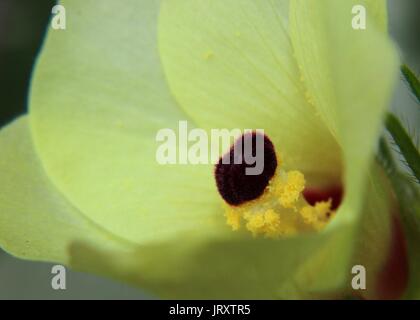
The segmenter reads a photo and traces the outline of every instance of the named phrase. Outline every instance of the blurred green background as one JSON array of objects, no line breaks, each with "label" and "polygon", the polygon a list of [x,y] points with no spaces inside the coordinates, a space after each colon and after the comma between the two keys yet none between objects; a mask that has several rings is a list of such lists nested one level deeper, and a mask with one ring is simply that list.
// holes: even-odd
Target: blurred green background
[{"label": "blurred green background", "polygon": [[[0,127],[25,112],[31,71],[49,21],[51,9],[56,2],[49,0],[0,0]],[[18,260],[0,251],[0,299],[143,299],[150,297],[139,290],[108,280],[67,270],[67,289],[62,291],[56,291],[51,288],[51,264],[35,263]],[[420,70],[420,43],[417,38],[420,31],[420,0],[389,0],[391,34],[401,49],[402,60],[409,65],[418,75]],[[411,128],[419,128],[420,120],[420,114],[414,101],[402,80],[394,100],[393,107],[395,111],[410,123]],[[71,16],[66,23],[71,24]]]}]

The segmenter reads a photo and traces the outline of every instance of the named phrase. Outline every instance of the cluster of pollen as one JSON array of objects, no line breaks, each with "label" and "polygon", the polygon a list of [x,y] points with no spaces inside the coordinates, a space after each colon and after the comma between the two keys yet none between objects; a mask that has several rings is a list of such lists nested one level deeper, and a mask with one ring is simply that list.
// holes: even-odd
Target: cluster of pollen
[{"label": "cluster of pollen", "polygon": [[[224,200],[227,223],[235,231],[245,228],[255,236],[262,236],[270,238],[277,238],[283,236],[289,236],[299,233],[317,231],[324,227],[335,213],[336,205],[332,199],[325,201],[311,201],[309,204],[304,195],[306,182],[303,174],[298,171],[286,171],[280,167],[281,160],[268,136],[258,132],[246,133],[239,138],[227,153],[216,164],[214,173],[217,187],[220,195]],[[262,172],[258,175],[247,175],[247,164],[243,161],[235,162],[237,155],[234,150],[240,150],[243,156],[238,159],[244,159],[244,146],[251,144],[255,151],[258,141],[263,141],[263,152],[255,152],[256,160],[264,164]]]},{"label": "cluster of pollen", "polygon": [[225,202],[225,213],[228,225],[235,231],[245,228],[255,236],[263,236],[269,238],[275,238],[294,235],[298,233],[308,232],[320,230],[325,226],[335,213],[332,207],[332,200],[318,202],[313,205],[308,204],[304,198],[303,193],[305,186],[305,177],[300,171],[287,171],[277,168],[275,175],[271,179],[264,192],[259,198],[249,201],[237,206],[230,205]]}]

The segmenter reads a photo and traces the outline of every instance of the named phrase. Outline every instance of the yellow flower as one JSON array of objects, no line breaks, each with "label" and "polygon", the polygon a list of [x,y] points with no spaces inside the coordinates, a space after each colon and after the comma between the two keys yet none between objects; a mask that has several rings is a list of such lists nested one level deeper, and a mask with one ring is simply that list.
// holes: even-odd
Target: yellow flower
[{"label": "yellow flower", "polygon": [[[392,232],[387,188],[378,169],[371,165],[383,113],[387,108],[397,74],[398,59],[386,31],[386,2],[381,0],[263,0],[169,0],[163,1],[63,0],[68,18],[66,31],[50,31],[34,72],[29,101],[29,113],[1,131],[0,138],[0,246],[14,255],[27,259],[59,262],[74,268],[116,278],[145,288],[163,297],[190,298],[281,298],[323,296],[345,292],[349,289],[352,264],[363,263],[370,274],[377,275],[387,261]],[[321,190],[336,185],[344,185],[344,198],[333,219],[323,229],[314,225],[315,232],[302,234],[270,208],[254,216],[244,215],[249,232],[242,232],[240,214],[227,210],[228,222],[237,232],[228,227],[210,165],[161,166],[155,162],[156,132],[162,128],[176,128],[179,121],[186,119],[199,128],[263,128],[282,157],[282,166],[287,177],[285,185],[272,189],[285,207],[310,220],[329,212],[328,202],[295,207],[303,189]],[[352,6],[363,4],[368,12],[367,30],[352,30]],[[376,296],[376,276],[368,277],[368,296]]]}]

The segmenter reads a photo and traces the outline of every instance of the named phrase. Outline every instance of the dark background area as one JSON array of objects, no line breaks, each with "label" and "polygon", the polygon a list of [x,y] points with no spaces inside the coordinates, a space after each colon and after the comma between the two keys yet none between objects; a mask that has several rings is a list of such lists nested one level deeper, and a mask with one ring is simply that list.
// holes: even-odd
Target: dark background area
[{"label": "dark background area", "polygon": [[26,108],[26,99],[32,67],[35,59],[48,23],[52,6],[55,4],[55,1],[35,0],[0,0],[0,126],[14,118],[15,116],[24,112]]},{"label": "dark background area", "polygon": [[[0,0],[0,127],[26,111],[26,104],[32,67],[38,53],[50,17],[51,9],[56,2],[49,0]],[[0,299],[12,299],[16,298],[27,299],[65,299],[70,298],[87,299],[91,298],[104,299],[143,299],[148,297],[140,291],[127,286],[93,276],[68,271],[67,278],[67,291],[55,291],[51,289],[51,264],[36,263],[17,260],[0,251]],[[400,47],[403,59],[418,75],[420,72],[420,43],[418,39],[420,31],[420,0],[389,0],[391,34]],[[420,113],[402,81],[397,92],[393,108],[407,119],[411,120],[411,127],[419,128],[420,118]],[[71,17],[67,17],[67,23],[71,23]]]}]

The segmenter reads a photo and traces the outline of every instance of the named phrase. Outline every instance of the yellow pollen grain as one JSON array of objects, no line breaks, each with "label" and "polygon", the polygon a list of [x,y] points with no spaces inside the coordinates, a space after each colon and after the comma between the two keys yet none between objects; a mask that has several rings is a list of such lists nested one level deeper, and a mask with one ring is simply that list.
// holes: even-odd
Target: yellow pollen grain
[{"label": "yellow pollen grain", "polygon": [[302,215],[303,221],[307,224],[312,224],[316,222],[317,220],[316,216],[314,213],[314,209],[313,207],[308,205],[308,206],[303,207],[300,211],[301,217]]},{"label": "yellow pollen grain", "polygon": [[281,225],[280,215],[275,212],[275,211],[271,209],[266,211],[264,215],[266,227],[265,233],[267,237],[272,238],[278,237],[281,233],[281,231],[282,223]]},{"label": "yellow pollen grain", "polygon": [[239,210],[234,210],[230,208],[227,208],[226,211],[227,224],[230,226],[231,226],[232,230],[235,231],[239,230],[241,225],[241,214]]},{"label": "yellow pollen grain", "polygon": [[282,226],[279,214],[277,214],[274,210],[270,209],[268,211],[251,214],[247,214],[245,219],[247,220],[246,227],[255,237],[259,235],[263,235],[268,238],[277,238],[282,232]]},{"label": "yellow pollen grain", "polygon": [[305,190],[305,177],[300,171],[292,171],[286,172],[279,168],[270,182],[263,195],[256,199],[245,203],[239,206],[231,206],[225,203],[225,213],[227,224],[231,227],[233,231],[239,231],[243,225],[254,237],[262,236],[267,238],[276,239],[282,236],[292,236],[302,232],[308,232],[321,230],[335,213],[331,208],[332,204],[332,200],[317,202],[314,206],[307,204],[301,193]]},{"label": "yellow pollen grain", "polygon": [[305,97],[307,101],[311,106],[315,106],[316,104],[315,105],[315,100],[309,91],[306,91],[305,93]]},{"label": "yellow pollen grain", "polygon": [[248,216],[248,221],[246,226],[249,231],[255,236],[259,235],[259,234],[263,233],[263,229],[265,224],[264,217],[265,216],[261,213],[258,213]]},{"label": "yellow pollen grain", "polygon": [[279,195],[279,201],[281,205],[285,208],[295,208],[295,205],[299,198],[305,187],[305,180],[304,176],[301,172],[297,171],[292,171],[287,173],[287,180],[285,184],[281,189]]},{"label": "yellow pollen grain", "polygon": [[203,54],[203,59],[207,61],[208,61],[214,58],[215,55],[214,52],[210,51],[208,51]]},{"label": "yellow pollen grain", "polygon": [[332,211],[331,208],[332,204],[332,200],[327,200],[329,201],[322,201],[318,202],[315,204],[315,208],[317,215],[319,219],[324,219],[328,218]]},{"label": "yellow pollen grain", "polygon": [[327,201],[322,201],[318,202],[313,206],[308,205],[303,207],[300,211],[300,215],[301,215],[304,222],[305,223],[312,226],[317,230],[319,230],[327,223],[334,213],[335,212],[331,209],[332,203],[331,199]]}]

